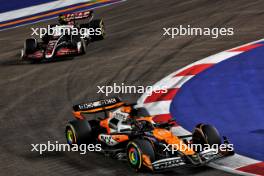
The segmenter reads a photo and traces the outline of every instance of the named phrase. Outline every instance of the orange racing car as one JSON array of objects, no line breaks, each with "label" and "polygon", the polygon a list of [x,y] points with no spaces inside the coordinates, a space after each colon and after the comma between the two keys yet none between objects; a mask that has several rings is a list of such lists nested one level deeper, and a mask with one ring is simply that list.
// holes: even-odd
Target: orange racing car
[{"label": "orange racing car", "polygon": [[[89,144],[87,143],[101,144],[102,152],[115,158],[120,159],[127,159],[130,166],[138,171],[145,169],[156,171],[174,167],[185,166],[200,166],[220,158],[234,154],[233,148],[229,144],[228,140],[225,136],[223,142],[216,128],[210,125],[202,124],[198,124],[191,135],[177,136],[172,133],[171,128],[175,125],[174,121],[159,123],[153,121],[153,117],[149,116],[145,108],[136,108],[133,104],[129,105],[124,103],[118,98],[110,98],[89,103],[84,103],[73,106],[73,114],[76,119],[69,122],[66,126],[66,135],[67,143],[71,145],[76,144]],[[100,114],[104,114],[100,117],[86,118],[85,114]],[[201,146],[199,147],[192,147],[194,146]]]}]

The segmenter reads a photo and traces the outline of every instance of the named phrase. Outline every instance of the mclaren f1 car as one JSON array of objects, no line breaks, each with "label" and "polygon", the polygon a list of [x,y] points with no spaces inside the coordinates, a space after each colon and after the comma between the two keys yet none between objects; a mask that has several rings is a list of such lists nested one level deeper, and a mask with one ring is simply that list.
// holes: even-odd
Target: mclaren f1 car
[{"label": "mclaren f1 car", "polygon": [[[147,169],[157,171],[169,168],[184,166],[201,166],[215,160],[234,154],[233,148],[228,147],[229,143],[226,137],[222,140],[216,128],[210,125],[204,124],[198,124],[191,135],[181,136],[177,136],[172,133],[171,128],[175,125],[174,121],[162,122],[154,122],[153,117],[149,116],[145,108],[135,108],[135,106],[126,104],[118,98],[110,98],[89,103],[78,104],[73,106],[73,114],[76,119],[69,122],[66,126],[66,137],[67,143],[71,145],[75,144],[78,145],[90,143],[97,144],[101,144],[102,152],[117,159],[126,159],[131,167],[139,171]],[[89,114],[103,114],[101,117],[88,117]],[[189,144],[199,144],[202,148],[194,148]],[[211,147],[205,148],[206,144]],[[221,148],[215,147],[221,145]]]},{"label": "mclaren f1 car", "polygon": [[58,24],[54,24],[50,25],[38,34],[45,32],[45,34],[41,35],[39,41],[35,38],[30,38],[26,39],[24,43],[24,47],[21,51],[21,61],[41,62],[42,61],[52,61],[64,57],[71,57],[85,54],[87,45],[91,42],[96,41],[103,40],[105,36],[105,30],[104,23],[102,19],[94,19],[94,15],[93,11],[85,11],[68,14],[63,14],[58,17]]}]

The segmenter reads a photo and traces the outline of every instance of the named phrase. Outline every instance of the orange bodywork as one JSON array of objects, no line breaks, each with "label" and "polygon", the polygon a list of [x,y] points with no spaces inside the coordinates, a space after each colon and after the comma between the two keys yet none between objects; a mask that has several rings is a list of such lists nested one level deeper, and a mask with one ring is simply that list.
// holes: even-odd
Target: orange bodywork
[{"label": "orange bodywork", "polygon": [[154,123],[153,118],[151,115],[150,117],[146,117],[138,118],[137,121],[147,121],[151,123]]},{"label": "orange bodywork", "polygon": [[172,145],[175,149],[180,151],[186,155],[192,155],[196,153],[190,148],[180,139],[176,136],[172,134],[173,133],[165,129],[157,128],[153,130],[153,134],[157,139],[161,141],[165,141],[168,144]]},{"label": "orange bodywork", "polygon": [[143,164],[144,165],[150,169],[153,170],[152,162],[151,161],[148,155],[142,154]]},{"label": "orange bodywork", "polygon": [[[181,139],[176,136],[170,131],[166,129],[160,128],[156,128],[153,130],[153,134],[156,139],[160,141],[164,141],[167,144],[172,145],[173,148],[182,152],[183,154],[188,155],[194,155],[195,153],[192,149],[187,146]],[[73,114],[77,119],[81,119],[82,121],[85,117],[81,114],[84,113],[88,113],[97,112],[102,110],[111,109],[115,107],[119,107],[123,105],[123,101],[114,105],[106,107],[107,108],[98,108],[90,110],[84,111],[74,111]],[[100,126],[106,129],[107,133],[107,134],[111,134],[111,130],[109,126],[109,120],[112,116],[111,112],[108,113],[109,117],[104,119],[100,121]],[[111,135],[112,139],[120,143],[129,140],[129,136],[124,134],[114,134],[116,135]],[[137,121],[145,121],[149,122],[153,124],[154,123],[152,115],[148,117],[146,117],[138,118]],[[143,159],[146,166],[150,168],[151,164],[149,163],[151,163],[150,159],[146,156],[144,156]],[[122,110],[129,110],[129,106]]]},{"label": "orange bodywork", "polygon": [[129,139],[128,135],[112,135],[112,139],[113,139],[118,142],[120,143],[125,141],[129,140]]},{"label": "orange bodywork", "polygon": [[100,122],[100,126],[106,129],[108,134],[112,133],[111,132],[110,128],[109,127],[109,118],[107,118],[101,121]]},{"label": "orange bodywork", "polygon": [[84,119],[84,117],[80,111],[74,111],[72,112],[75,118],[82,120]]},{"label": "orange bodywork", "polygon": [[121,112],[128,113],[130,113],[132,111],[132,107],[130,106],[125,106],[121,108]]}]

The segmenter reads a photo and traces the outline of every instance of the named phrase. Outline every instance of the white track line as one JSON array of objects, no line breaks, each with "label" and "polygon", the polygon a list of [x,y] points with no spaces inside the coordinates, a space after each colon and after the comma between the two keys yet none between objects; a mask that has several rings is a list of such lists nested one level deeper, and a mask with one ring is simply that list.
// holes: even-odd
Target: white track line
[{"label": "white track line", "polygon": [[9,12],[0,13],[0,22],[11,20],[27,16],[32,15],[43,12],[51,10],[68,6],[80,3],[90,2],[92,0],[59,0],[57,1],[51,2],[33,6],[20,9],[16,10],[8,11]]}]

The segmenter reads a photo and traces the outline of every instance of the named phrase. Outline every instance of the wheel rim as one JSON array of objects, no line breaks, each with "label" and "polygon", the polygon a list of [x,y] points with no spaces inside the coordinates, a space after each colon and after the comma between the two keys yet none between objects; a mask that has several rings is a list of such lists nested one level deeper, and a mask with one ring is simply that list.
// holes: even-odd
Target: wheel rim
[{"label": "wheel rim", "polygon": [[76,143],[75,139],[75,135],[73,131],[69,128],[68,128],[66,132],[66,136],[67,142],[68,144],[72,144]]},{"label": "wheel rim", "polygon": [[135,147],[131,147],[128,152],[129,159],[130,163],[134,166],[138,165],[140,161],[140,156],[138,155],[140,155],[138,151]]}]

